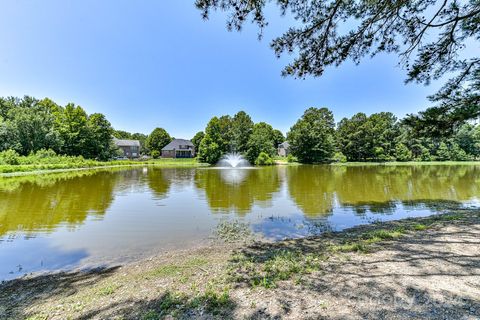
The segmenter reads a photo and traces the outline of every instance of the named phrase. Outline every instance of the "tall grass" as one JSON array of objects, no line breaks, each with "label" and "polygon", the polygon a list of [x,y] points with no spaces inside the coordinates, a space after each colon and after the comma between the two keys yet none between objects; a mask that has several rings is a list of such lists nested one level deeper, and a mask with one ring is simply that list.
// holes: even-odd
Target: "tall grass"
[{"label": "tall grass", "polygon": [[22,156],[12,150],[7,150],[0,153],[0,173],[6,173],[27,172],[49,170],[75,169],[82,168],[89,168],[111,166],[146,165],[171,166],[191,166],[204,165],[197,162],[196,159],[159,159],[143,161],[137,160],[125,160],[99,161],[91,159],[86,159],[81,156],[77,156],[57,155],[53,150],[40,150],[27,156]]}]

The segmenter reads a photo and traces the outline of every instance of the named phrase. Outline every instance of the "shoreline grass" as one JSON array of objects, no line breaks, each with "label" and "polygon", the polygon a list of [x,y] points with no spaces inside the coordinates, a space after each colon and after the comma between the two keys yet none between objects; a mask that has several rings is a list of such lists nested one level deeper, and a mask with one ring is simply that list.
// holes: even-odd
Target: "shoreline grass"
[{"label": "shoreline grass", "polygon": [[[0,177],[4,177],[24,175],[39,174],[54,172],[63,172],[104,168],[129,167],[145,166],[168,167],[200,167],[211,166],[208,164],[199,162],[195,159],[172,159],[156,159],[142,161],[140,160],[124,160],[100,161],[85,159],[79,159],[75,161],[57,162],[56,161],[51,163],[44,161],[38,163],[9,165],[7,164],[0,165]],[[403,162],[393,161],[391,162],[351,162],[323,164],[307,164],[310,165],[326,165],[342,167],[379,166],[432,166],[441,165],[446,166],[459,165],[463,166],[480,165],[480,161],[431,161],[419,162],[413,161]],[[304,165],[297,162],[289,162],[282,158],[276,156],[275,161],[275,165],[288,166]]]},{"label": "shoreline grass", "polygon": [[131,167],[145,166],[164,167],[197,167],[208,166],[208,164],[198,162],[196,159],[156,159],[154,160],[141,161],[135,160],[117,160],[105,162],[101,162],[93,160],[86,160],[76,163],[49,163],[10,165],[0,165],[0,177],[5,177],[25,175],[31,175],[58,172],[62,172],[108,168]]},{"label": "shoreline grass", "polygon": [[328,164],[334,166],[402,166],[423,165],[480,165],[480,161],[408,161],[404,162],[394,161],[389,162],[352,162],[338,163],[334,163]]}]

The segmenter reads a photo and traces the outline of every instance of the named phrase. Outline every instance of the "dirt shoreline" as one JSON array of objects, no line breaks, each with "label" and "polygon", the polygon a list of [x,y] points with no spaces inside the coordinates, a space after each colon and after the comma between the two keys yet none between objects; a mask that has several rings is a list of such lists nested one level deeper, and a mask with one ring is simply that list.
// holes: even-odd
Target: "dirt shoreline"
[{"label": "dirt shoreline", "polygon": [[335,233],[330,233],[315,237],[271,243],[253,241],[228,243],[215,242],[206,247],[172,252],[120,267],[93,270],[89,272],[71,272],[29,276],[0,284],[0,319],[161,319],[165,318],[236,319],[467,319],[478,319],[480,315],[480,209],[452,209],[441,215],[365,225]]}]

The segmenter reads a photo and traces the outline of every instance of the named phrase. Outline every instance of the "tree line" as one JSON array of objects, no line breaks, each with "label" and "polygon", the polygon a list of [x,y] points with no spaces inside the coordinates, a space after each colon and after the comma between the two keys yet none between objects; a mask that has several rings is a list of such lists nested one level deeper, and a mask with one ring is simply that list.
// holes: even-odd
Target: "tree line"
[{"label": "tree line", "polygon": [[[198,133],[191,139],[197,150],[198,159],[203,162],[216,163],[225,153],[234,152],[243,154],[251,163],[262,164],[269,164],[277,152],[278,145],[286,140],[290,145],[290,153],[302,163],[317,163],[355,161],[416,161],[475,160],[480,157],[480,126],[469,122],[465,122],[456,126],[454,130],[440,134],[419,128],[409,122],[408,118],[399,120],[391,112],[382,112],[369,115],[358,113],[335,124],[333,113],[328,108],[309,108],[291,128],[286,137],[281,132],[265,122],[254,123],[246,112],[240,111],[233,116],[225,115],[212,118],[208,123],[205,130]],[[0,99],[0,151],[12,150],[24,156],[42,150],[51,150],[58,154],[73,156],[82,156],[89,159],[109,160],[119,153],[113,141],[113,137],[120,139],[133,139],[141,141],[141,154],[148,154],[155,158],[160,156],[162,148],[174,139],[164,128],[156,128],[148,135],[141,133],[132,133],[113,129],[110,123],[103,114],[95,113],[88,115],[82,107],[72,103],[62,106],[47,98],[41,100],[26,96],[22,98],[9,97]]]},{"label": "tree line", "polygon": [[92,159],[107,160],[116,154],[117,150],[112,140],[113,129],[110,123],[103,114],[99,113],[88,115],[82,107],[72,103],[62,106],[47,98],[40,100],[28,96],[21,98],[10,97],[4,98],[0,97],[0,150],[13,150],[21,155],[27,155],[42,150],[51,150],[58,154],[63,154],[73,156],[81,156]]},{"label": "tree line", "polygon": [[[290,153],[302,163],[321,163],[355,161],[361,162],[378,161],[442,161],[451,160],[460,161],[475,160],[480,157],[480,126],[467,122],[460,125],[452,132],[445,135],[431,135],[410,125],[408,121],[398,119],[391,112],[380,112],[369,115],[359,112],[350,118],[343,118],[339,123],[335,123],[333,112],[326,108],[309,108],[291,128],[286,138],[290,145]],[[200,161],[211,163],[216,163],[224,153],[234,151],[244,154],[251,163],[262,164],[269,163],[268,158],[276,155],[278,145],[285,141],[283,134],[265,122],[254,124],[249,115],[242,111],[233,116],[212,117],[204,132],[198,132],[192,140],[197,148]]]}]

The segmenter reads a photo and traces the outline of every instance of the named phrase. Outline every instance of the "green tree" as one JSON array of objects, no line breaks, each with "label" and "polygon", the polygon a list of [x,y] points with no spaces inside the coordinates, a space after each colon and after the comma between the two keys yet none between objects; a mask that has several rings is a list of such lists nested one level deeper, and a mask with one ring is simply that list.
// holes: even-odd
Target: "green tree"
[{"label": "green tree", "polygon": [[232,152],[235,151],[232,121],[232,118],[228,115],[224,115],[217,119],[219,120],[218,121],[219,132],[221,139],[218,141],[221,142],[219,145],[221,149],[222,153]]},{"label": "green tree", "polygon": [[450,143],[450,160],[461,161],[466,161],[471,160],[471,156],[468,155],[456,142],[452,141]]},{"label": "green tree", "polygon": [[273,132],[273,144],[275,149],[277,149],[279,144],[280,144],[286,141],[285,137],[281,131],[277,129],[274,129]]},{"label": "green tree", "polygon": [[115,146],[114,148],[112,136],[113,130],[110,123],[103,114],[98,113],[94,113],[88,117],[87,125],[89,132],[89,139],[87,142],[88,147],[87,156],[90,158],[97,158],[100,160],[108,160],[115,155]]},{"label": "green tree", "polygon": [[203,162],[213,164],[217,163],[219,161],[223,154],[221,149],[217,142],[216,143],[213,139],[211,135],[206,134],[204,138],[201,142],[198,157],[201,162]]},{"label": "green tree", "polygon": [[419,128],[426,128],[426,133],[438,133],[443,134],[466,119],[477,118],[480,114],[480,59],[476,50],[459,53],[467,45],[477,46],[480,38],[480,3],[476,0],[459,2],[454,0],[436,1],[427,0],[409,1],[373,1],[369,0],[349,1],[321,1],[299,0],[282,1],[248,0],[196,0],[195,5],[202,11],[203,17],[207,18],[212,10],[220,9],[227,12],[229,17],[227,25],[229,29],[240,30],[247,20],[257,24],[261,30],[268,24],[263,10],[269,3],[274,2],[280,7],[282,14],[291,13],[295,20],[285,33],[272,41],[270,45],[277,57],[293,53],[297,56],[284,69],[282,74],[303,78],[308,75],[321,76],[326,68],[339,65],[349,59],[359,64],[365,56],[370,57],[382,52],[397,53],[407,73],[407,82],[415,82],[427,84],[446,75],[451,77],[437,93],[430,97],[435,106],[416,116],[411,117],[412,123]]},{"label": "green tree", "polygon": [[192,142],[195,147],[197,154],[200,148],[200,144],[204,137],[205,137],[205,133],[202,131],[199,132],[198,131],[192,139]]},{"label": "green tree", "polygon": [[85,111],[80,106],[76,106],[72,103],[68,103],[65,107],[57,116],[55,125],[63,141],[63,145],[60,152],[70,155],[74,155],[76,156],[81,155],[86,156],[88,150],[89,130],[87,125],[88,117]]},{"label": "green tree", "polygon": [[134,133],[131,135],[131,139],[136,140],[138,140],[140,143],[140,153],[143,154],[149,154],[150,151],[149,150],[146,146],[146,141],[148,137],[146,134],[140,133]]},{"label": "green tree", "polygon": [[127,140],[132,139],[132,134],[128,132],[121,130],[114,130],[113,132],[113,136],[118,139],[125,139]]},{"label": "green tree", "polygon": [[216,163],[221,157],[224,153],[226,149],[227,142],[223,140],[224,131],[224,127],[221,122],[219,118],[213,117],[209,122],[206,128],[205,132],[205,136],[202,140],[199,147],[198,157],[200,161],[212,164]]},{"label": "green tree", "polygon": [[157,151],[161,154],[161,149],[171,142],[172,140],[171,136],[169,135],[165,129],[156,127],[151,133],[146,140],[146,147],[151,151],[149,152]]},{"label": "green tree", "polygon": [[266,153],[264,152],[260,152],[260,153],[255,161],[255,165],[262,166],[269,165],[273,165],[274,163],[273,159]]},{"label": "green tree", "polygon": [[454,137],[455,142],[468,154],[474,157],[478,157],[480,154],[480,126],[471,124],[463,124],[458,130],[455,134]]},{"label": "green tree", "polygon": [[441,161],[451,160],[450,159],[450,152],[448,147],[446,143],[445,142],[441,142],[438,148],[437,153],[437,159]]},{"label": "green tree", "polygon": [[15,133],[16,143],[13,147],[22,155],[27,155],[32,152],[42,149],[50,149],[59,150],[62,143],[58,133],[55,129],[55,119],[54,110],[40,103],[35,99],[27,96],[18,101],[17,107],[11,108],[8,114],[10,127]]},{"label": "green tree", "polygon": [[235,114],[232,120],[232,131],[233,147],[234,151],[242,153],[246,152],[248,147],[247,145],[251,135],[253,131],[254,124],[250,117],[245,111],[240,111],[236,114]]},{"label": "green tree", "polygon": [[396,159],[399,161],[408,161],[412,160],[412,153],[407,147],[407,146],[402,143],[398,143],[396,146]]},{"label": "green tree", "polygon": [[6,150],[9,149],[17,150],[21,147],[18,142],[15,132],[12,127],[9,121],[4,121],[4,120],[0,115],[0,151]]},{"label": "green tree", "polygon": [[264,122],[261,122],[254,125],[253,131],[247,144],[247,149],[246,156],[247,160],[251,163],[255,163],[256,160],[262,152],[266,154],[271,157],[275,155],[276,150],[273,146],[273,130],[272,126]]},{"label": "green tree", "polygon": [[363,113],[358,113],[350,119],[344,118],[339,122],[337,132],[337,136],[339,148],[347,157],[351,161],[357,161],[376,160],[385,161],[394,158],[395,154],[395,142],[398,132],[396,123],[397,119],[392,113],[386,112],[379,112],[368,117]]},{"label": "green tree", "polygon": [[304,163],[318,163],[330,161],[333,156],[335,148],[335,141],[334,136],[335,132],[334,127],[335,126],[332,112],[326,108],[309,108],[291,129],[287,136],[292,154],[298,158],[299,162]]},{"label": "green tree", "polygon": [[366,130],[366,125],[369,118],[363,113],[357,113],[350,119],[344,118],[339,122],[336,134],[337,134],[337,139],[340,151],[346,156],[349,161],[364,161],[369,158],[371,154],[369,151],[368,134]]}]

